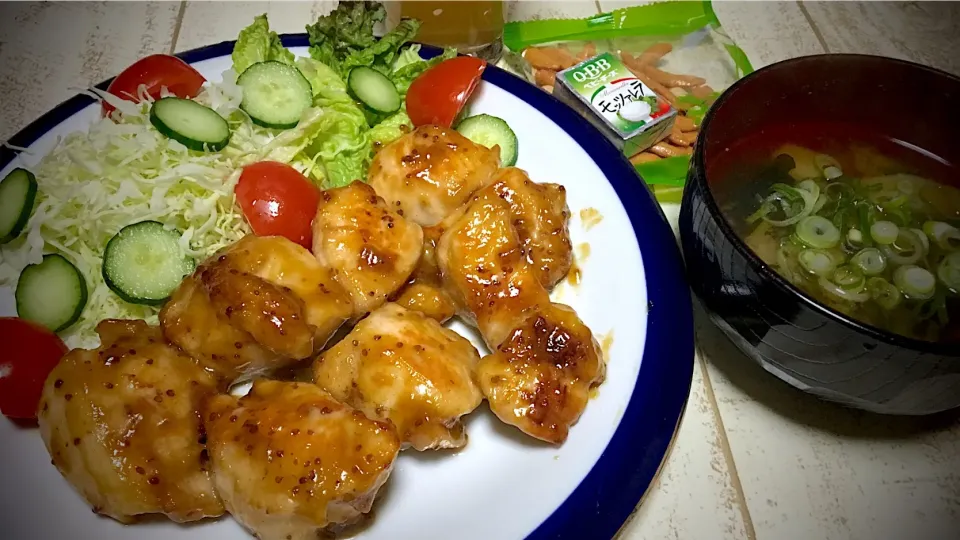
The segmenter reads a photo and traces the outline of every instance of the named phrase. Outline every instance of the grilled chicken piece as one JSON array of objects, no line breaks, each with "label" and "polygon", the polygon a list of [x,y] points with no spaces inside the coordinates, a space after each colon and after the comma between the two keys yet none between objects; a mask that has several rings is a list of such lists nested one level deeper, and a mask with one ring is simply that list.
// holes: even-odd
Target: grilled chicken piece
[{"label": "grilled chicken piece", "polygon": [[143,321],[104,320],[97,327],[102,346],[95,350],[74,349],[64,356],[45,381],[38,417],[41,436],[55,466],[96,512],[125,523],[134,522],[134,516],[153,513],[162,514],[177,522],[188,522],[222,515],[224,509],[210,476],[199,409],[201,400],[216,393],[216,381],[193,360],[165,342],[158,328],[150,327]]},{"label": "grilled chicken piece", "polygon": [[401,440],[418,450],[461,447],[468,442],[460,417],[473,411],[483,399],[474,378],[474,371],[480,358],[476,350],[469,341],[421,313],[388,303],[365,318],[338,344],[324,352],[313,364],[314,381],[337,399],[364,412],[368,417],[390,421],[397,427]]},{"label": "grilled chicken piece", "polygon": [[259,237],[251,235],[222,250],[201,265],[193,275],[186,278],[160,312],[160,321],[165,336],[228,384],[250,380],[309,357],[318,352],[353,312],[348,296],[325,268],[304,248],[282,237]]},{"label": "grilled chicken piece", "polygon": [[245,332],[265,348],[280,356],[295,359],[308,357],[314,350],[314,327],[307,322],[302,301],[290,290],[252,274],[240,271],[225,264],[215,264],[199,269],[198,280],[207,292],[211,305],[215,311],[237,329]]},{"label": "grilled chicken piece", "polygon": [[247,272],[281,288],[289,289],[302,303],[306,322],[315,327],[314,350],[320,350],[340,327],[349,316],[351,309],[349,298],[344,290],[339,286],[331,270],[318,264],[310,251],[281,236],[263,237],[248,235],[217,255],[227,257],[221,262],[241,272]]},{"label": "grilled chicken piece", "polygon": [[353,304],[353,318],[358,319],[385,303],[388,296],[398,290],[410,276],[420,259],[423,242],[423,232],[420,226],[391,211],[369,185],[358,181],[347,186],[323,192],[316,216],[313,222],[313,251],[320,264],[333,270],[336,281],[348,292]]},{"label": "grilled chicken piece", "polygon": [[[571,308],[551,303],[543,279],[564,266],[555,255],[545,251],[531,257],[530,253],[553,243],[561,246],[563,234],[553,235],[548,225],[552,221],[534,208],[544,203],[536,200],[537,188],[525,185],[525,175],[509,172],[509,176],[480,191],[466,204],[440,224],[444,231],[437,245],[437,257],[445,285],[463,317],[475,322],[493,353],[480,361],[477,372],[481,388],[493,411],[502,421],[515,426],[532,437],[557,444],[566,440],[569,429],[580,417],[586,405],[590,387],[602,383],[605,367],[599,349],[590,331]],[[555,214],[557,220],[566,219],[561,210]],[[528,240],[526,246],[518,224]],[[554,212],[561,206],[553,205]]]},{"label": "grilled chicken piece", "polygon": [[237,379],[253,378],[273,370],[278,358],[276,354],[258,344],[250,334],[232,325],[223,317],[218,314],[201,282],[194,276],[187,276],[160,312],[160,320],[165,337],[196,359],[204,366],[229,383]]},{"label": "grilled chicken piece", "polygon": [[565,278],[571,267],[573,259],[568,227],[569,217],[565,188],[557,184],[543,184],[532,182],[523,170],[512,167],[500,170],[487,190],[492,190],[510,204],[510,213],[525,252],[526,258],[533,266],[542,284],[549,289]]},{"label": "grilled chicken piece", "polygon": [[453,130],[436,126],[422,126],[381,149],[373,159],[369,172],[369,182],[376,192],[404,217],[423,226],[434,226],[463,203],[476,191],[487,184],[499,167],[499,149],[489,149],[472,142]]},{"label": "grilled chicken piece", "polygon": [[419,263],[413,274],[403,288],[394,295],[392,301],[403,307],[420,312],[442,323],[453,317],[456,312],[456,306],[453,301],[443,288],[440,270],[436,257],[436,244],[443,231],[439,226],[424,228],[423,248]]},{"label": "grilled chicken piece", "polygon": [[413,310],[433,319],[442,324],[453,317],[456,313],[457,308],[448,294],[439,283],[432,283],[417,281],[409,281],[394,299],[395,303],[409,310]]},{"label": "grilled chicken piece", "polygon": [[458,307],[458,314],[478,327],[488,347],[493,350],[517,327],[528,317],[531,310],[550,302],[548,292],[539,280],[534,268],[527,262],[521,240],[512,223],[509,204],[491,190],[484,190],[444,221],[444,232],[437,245],[437,258],[442,272],[445,288]]},{"label": "grilled chicken piece", "polygon": [[589,399],[589,390],[604,380],[605,366],[599,346],[589,330],[570,307],[558,304],[548,304],[537,310],[511,332],[508,338],[496,348],[495,352],[481,359],[477,372],[481,387],[489,402],[491,410],[505,423],[516,426],[526,434],[550,443],[559,444],[566,440],[569,429],[581,416]]},{"label": "grilled chicken piece", "polygon": [[203,410],[215,483],[227,509],[240,523],[262,540],[314,540],[322,530],[349,524],[370,510],[377,493],[389,476],[401,444],[391,424],[368,419],[360,412],[341,404],[314,384],[256,380],[249,395],[239,398],[222,394],[208,401]]}]

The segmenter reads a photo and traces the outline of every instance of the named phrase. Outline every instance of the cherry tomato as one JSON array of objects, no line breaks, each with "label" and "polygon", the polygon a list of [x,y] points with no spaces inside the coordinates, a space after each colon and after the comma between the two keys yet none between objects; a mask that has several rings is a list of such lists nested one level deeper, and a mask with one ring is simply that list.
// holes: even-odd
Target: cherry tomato
[{"label": "cherry tomato", "polygon": [[[206,79],[191,66],[182,60],[174,56],[163,54],[155,54],[138,60],[128,67],[115,78],[108,87],[107,92],[123,99],[133,101],[141,84],[146,86],[147,93],[155,98],[160,96],[161,87],[165,87],[176,96],[183,98],[192,98],[199,94],[201,88]],[[113,111],[114,107],[104,102],[102,106],[102,113],[105,117]]]},{"label": "cherry tomato", "polygon": [[446,60],[430,68],[413,81],[406,96],[407,112],[414,126],[429,125],[437,125],[450,128],[478,83],[487,63],[482,59],[466,56],[462,56]]},{"label": "cherry tomato", "polygon": [[22,419],[35,419],[44,383],[48,375],[67,351],[66,346],[57,335],[38,325],[18,318],[0,317],[0,341],[3,345],[3,351],[0,355],[0,411],[9,418]]},{"label": "cherry tomato", "polygon": [[312,243],[312,222],[317,211],[320,195],[319,189],[297,170],[285,164],[271,161],[263,161],[245,167],[235,189],[236,196],[245,217],[255,233],[260,236],[282,236],[309,249]]}]

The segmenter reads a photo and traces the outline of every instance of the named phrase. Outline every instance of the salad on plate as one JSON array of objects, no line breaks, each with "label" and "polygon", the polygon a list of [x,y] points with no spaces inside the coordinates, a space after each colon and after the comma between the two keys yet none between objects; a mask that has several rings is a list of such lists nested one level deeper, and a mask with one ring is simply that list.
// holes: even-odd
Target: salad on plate
[{"label": "salad on plate", "polygon": [[[516,164],[519,146],[515,133],[501,117],[463,113],[487,64],[449,50],[425,60],[414,40],[420,22],[406,19],[377,40],[372,27],[385,17],[381,4],[342,1],[336,10],[308,27],[309,56],[294,56],[262,15],[240,33],[221,81],[210,81],[176,56],[154,55],[138,60],[96,95],[102,112],[87,130],[63,137],[46,156],[21,154],[19,164],[0,181],[0,286],[14,291],[17,317],[0,318],[0,339],[12,345],[0,367],[0,412],[11,418],[36,420],[53,464],[94,511],[128,524],[142,514],[162,514],[179,523],[230,514],[259,538],[302,538],[351,525],[368,512],[402,449],[424,451],[465,447],[468,439],[462,419],[486,400],[498,419],[535,439],[560,446],[605,375],[605,360],[595,337],[573,309],[551,301],[549,294],[574,266],[565,189],[557,184],[535,183]],[[478,328],[487,350],[479,350],[444,324],[455,316]]]}]

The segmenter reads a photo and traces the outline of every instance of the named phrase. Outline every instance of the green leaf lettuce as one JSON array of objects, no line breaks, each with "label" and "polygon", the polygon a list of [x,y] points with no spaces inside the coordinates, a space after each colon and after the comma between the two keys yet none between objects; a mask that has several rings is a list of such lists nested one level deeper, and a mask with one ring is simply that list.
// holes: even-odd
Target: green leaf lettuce
[{"label": "green leaf lettuce", "polygon": [[419,55],[420,46],[415,44],[402,52],[395,63],[393,72],[388,75],[397,88],[401,95],[405,95],[413,81],[429,68],[445,60],[455,57],[457,53],[455,49],[451,48],[446,48],[441,55],[428,60],[423,60]]},{"label": "green leaf lettuce", "polygon": [[294,64],[294,55],[283,46],[277,33],[270,31],[267,15],[263,14],[255,17],[253,23],[241,31],[232,52],[233,68],[238,75],[255,63],[272,60],[290,64]]},{"label": "green leaf lettuce", "polygon": [[325,16],[319,18],[316,23],[307,26],[311,57],[327,65],[344,77],[355,67],[367,66],[386,74],[390,73],[393,64],[399,54],[399,48],[415,37],[421,24],[418,20],[404,19],[393,29],[378,40],[374,37],[373,28],[376,23],[385,20],[385,10],[381,3],[360,1],[358,2],[340,2],[336,10]]},{"label": "green leaf lettuce", "polygon": [[379,40],[374,37],[373,26],[385,19],[385,10],[379,2],[354,2],[340,2],[336,10],[307,27],[310,43],[310,58],[296,58],[282,46],[276,33],[270,31],[266,15],[257,16],[252,25],[242,31],[233,52],[234,69],[239,73],[254,63],[267,60],[277,60],[295,65],[312,86],[313,104],[295,128],[278,133],[263,151],[265,158],[295,164],[325,189],[343,186],[355,180],[365,180],[375,148],[388,144],[412,129],[405,107],[390,116],[375,114],[356,101],[348,90],[346,78],[352,68],[366,65],[383,73],[393,81],[401,95],[405,94],[413,80],[431,66],[456,54],[453,49],[445,50],[441,57],[424,61],[419,55],[420,45],[404,46],[416,36],[420,26],[418,20],[404,20]]}]

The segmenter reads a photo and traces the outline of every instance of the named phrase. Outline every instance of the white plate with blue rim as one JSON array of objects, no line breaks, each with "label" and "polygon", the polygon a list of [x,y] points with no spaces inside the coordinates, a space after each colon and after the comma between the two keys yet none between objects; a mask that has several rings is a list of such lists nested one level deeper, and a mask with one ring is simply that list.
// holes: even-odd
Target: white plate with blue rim
[{"label": "white plate with blue rim", "polygon": [[[490,113],[505,119],[515,130],[519,141],[518,165],[535,181],[564,184],[572,216],[570,231],[582,276],[579,284],[564,283],[552,294],[555,300],[571,305],[602,343],[608,364],[607,377],[561,447],[539,443],[502,424],[483,405],[465,420],[470,443],[457,453],[403,452],[373,509],[371,521],[355,535],[364,539],[563,539],[612,538],[644,496],[667,453],[689,394],[693,364],[693,336],[691,303],[678,248],[663,213],[627,160],[593,127],[570,108],[534,86],[500,69],[488,67],[470,106],[471,113]],[[229,517],[185,526],[155,518],[130,526],[96,516],[53,467],[37,430],[0,419],[0,505],[3,509],[4,537],[17,539],[92,538],[107,540],[135,537],[142,540],[239,539],[250,536]],[[7,142],[41,156],[53,148],[59,136],[86,129],[99,115],[100,106],[91,98],[80,94],[49,111]],[[209,80],[216,80],[231,64],[232,41],[179,54]],[[21,163],[17,153],[0,147],[0,178]],[[297,55],[306,55],[307,37],[300,34],[283,36],[283,43]],[[15,315],[10,289],[0,289],[0,315]],[[458,321],[450,326],[472,339],[475,335]],[[424,46],[425,57],[440,52]],[[485,346],[473,339],[483,354]]]}]

